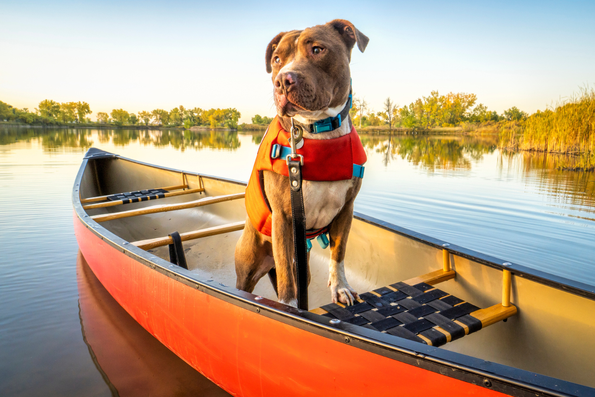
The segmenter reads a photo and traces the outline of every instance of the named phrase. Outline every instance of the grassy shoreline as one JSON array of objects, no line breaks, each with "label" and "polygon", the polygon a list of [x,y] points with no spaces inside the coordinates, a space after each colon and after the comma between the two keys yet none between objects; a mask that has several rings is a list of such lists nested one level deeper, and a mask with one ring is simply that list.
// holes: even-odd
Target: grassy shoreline
[{"label": "grassy shoreline", "polygon": [[583,171],[595,171],[595,90],[586,88],[581,90],[578,95],[558,104],[555,108],[537,112],[527,118],[523,123],[522,133],[518,135],[517,131],[507,131],[502,134],[500,147],[509,150],[531,151],[566,155],[568,159],[559,165],[559,169]]}]

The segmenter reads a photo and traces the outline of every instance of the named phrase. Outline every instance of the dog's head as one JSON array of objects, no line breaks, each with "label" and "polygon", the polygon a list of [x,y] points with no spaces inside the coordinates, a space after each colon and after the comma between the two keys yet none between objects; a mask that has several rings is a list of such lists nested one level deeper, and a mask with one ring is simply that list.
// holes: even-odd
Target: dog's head
[{"label": "dog's head", "polygon": [[331,116],[335,116],[342,110],[348,99],[350,87],[350,73],[349,66],[352,50],[356,43],[362,53],[370,40],[356,28],[350,21],[336,19],[326,24],[305,29],[279,33],[269,44],[266,51],[266,71],[271,74],[274,87],[274,97],[278,115],[282,117],[294,117],[304,120],[313,121]]}]

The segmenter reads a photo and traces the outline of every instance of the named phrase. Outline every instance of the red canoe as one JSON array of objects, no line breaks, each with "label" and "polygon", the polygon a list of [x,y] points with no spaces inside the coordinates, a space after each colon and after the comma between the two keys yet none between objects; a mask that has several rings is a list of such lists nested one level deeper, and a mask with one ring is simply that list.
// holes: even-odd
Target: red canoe
[{"label": "red canoe", "polygon": [[[111,295],[148,332],[195,369],[234,396],[368,396],[565,395],[580,396],[595,395],[595,344],[591,336],[595,325],[595,288],[459,247],[356,213],[346,258],[348,278],[363,298],[352,307],[331,304],[326,282],[328,278],[328,252],[314,246],[311,256],[312,283],[309,288],[310,311],[303,311],[277,303],[274,291],[266,277],[252,294],[235,289],[233,251],[245,220],[244,183],[145,164],[96,149],[90,149],[84,159],[73,188],[74,226],[80,249],[90,268]],[[188,270],[170,262],[168,246],[173,232],[181,233]]]}]

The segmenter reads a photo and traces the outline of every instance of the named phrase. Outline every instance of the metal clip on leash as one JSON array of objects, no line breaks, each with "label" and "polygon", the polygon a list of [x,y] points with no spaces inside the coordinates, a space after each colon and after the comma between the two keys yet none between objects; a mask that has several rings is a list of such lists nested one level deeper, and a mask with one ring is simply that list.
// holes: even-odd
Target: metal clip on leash
[{"label": "metal clip on leash", "polygon": [[303,138],[303,131],[300,126],[295,126],[293,118],[291,118],[292,125],[290,133],[290,140],[292,153],[286,157],[290,185],[294,250],[294,259],[296,266],[297,300],[299,309],[308,310],[308,274],[306,232],[306,223],[302,187],[302,177],[301,168],[303,165],[303,156],[297,153],[297,145]]}]

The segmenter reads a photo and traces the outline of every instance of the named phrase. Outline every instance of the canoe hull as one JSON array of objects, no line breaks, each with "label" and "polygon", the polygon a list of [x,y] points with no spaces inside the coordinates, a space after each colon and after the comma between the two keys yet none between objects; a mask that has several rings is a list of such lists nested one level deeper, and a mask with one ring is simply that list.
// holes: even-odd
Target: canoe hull
[{"label": "canoe hull", "polygon": [[504,394],[380,355],[284,323],[257,312],[222,300],[170,278],[120,251],[93,232],[75,214],[74,221],[76,235],[81,251],[93,272],[119,304],[142,326],[168,348],[197,370],[231,394],[245,396],[281,395],[285,396],[322,395],[326,396],[339,395],[422,395],[495,396]]}]

